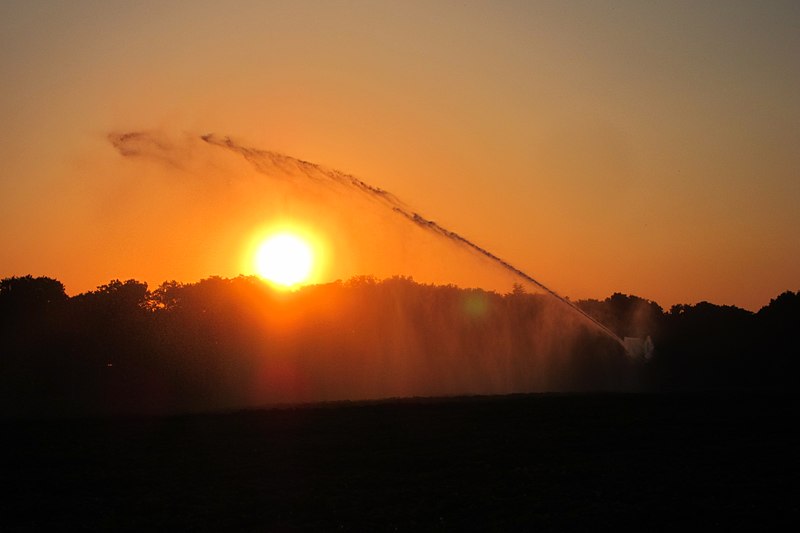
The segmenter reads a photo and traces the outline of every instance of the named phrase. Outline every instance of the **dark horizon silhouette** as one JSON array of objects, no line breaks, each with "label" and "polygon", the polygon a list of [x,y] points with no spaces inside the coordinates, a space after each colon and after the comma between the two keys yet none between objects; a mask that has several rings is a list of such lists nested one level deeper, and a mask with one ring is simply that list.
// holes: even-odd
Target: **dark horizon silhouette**
[{"label": "dark horizon silhouette", "polygon": [[193,283],[166,282],[151,291],[144,282],[114,280],[92,291],[68,297],[58,279],[24,276],[0,279],[0,329],[2,333],[2,415],[13,416],[196,412],[290,403],[430,396],[489,395],[538,392],[794,391],[798,365],[794,329],[800,315],[800,292],[785,291],[757,312],[703,302],[693,305],[676,305],[666,312],[657,303],[635,296],[616,293],[604,300],[578,300],[574,304],[634,346],[652,345],[652,351],[624,351],[607,336],[546,295],[526,293],[520,284],[507,294],[452,286],[423,285],[403,276],[380,280],[366,276],[282,292],[253,277],[209,278]]}]

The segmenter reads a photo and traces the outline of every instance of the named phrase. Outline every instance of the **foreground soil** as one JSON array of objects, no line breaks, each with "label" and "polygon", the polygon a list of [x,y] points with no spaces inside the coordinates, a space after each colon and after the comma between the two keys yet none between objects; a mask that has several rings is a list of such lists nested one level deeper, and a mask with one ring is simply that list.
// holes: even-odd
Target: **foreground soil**
[{"label": "foreground soil", "polygon": [[700,395],[537,395],[344,403],[201,415],[55,420],[7,420],[2,422],[2,476],[5,494],[0,502],[0,530],[112,529],[117,530],[233,530],[262,531],[307,529],[368,530],[470,529],[511,530],[534,527],[540,530],[631,528],[650,530],[761,528],[800,524],[799,398],[794,396],[708,394]]}]

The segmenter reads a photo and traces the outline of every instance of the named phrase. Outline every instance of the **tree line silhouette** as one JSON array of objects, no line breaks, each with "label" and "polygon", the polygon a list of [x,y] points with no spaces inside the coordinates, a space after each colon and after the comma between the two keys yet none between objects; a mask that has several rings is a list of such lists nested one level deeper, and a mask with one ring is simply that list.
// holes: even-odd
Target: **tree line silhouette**
[{"label": "tree line silhouette", "polygon": [[278,403],[418,396],[554,391],[608,391],[793,390],[798,367],[796,331],[800,320],[800,293],[786,291],[757,312],[703,302],[695,305],[677,305],[666,311],[653,301],[617,293],[604,300],[578,300],[577,305],[621,336],[653,340],[652,358],[634,357],[568,307],[546,295],[528,294],[518,285],[508,295],[476,289],[420,284],[402,276],[381,280],[365,276],[282,293],[253,277],[208,278],[195,283],[166,282],[152,291],[144,282],[114,280],[91,291],[68,298],[62,283],[52,278],[26,276],[0,279],[0,390],[3,415],[65,415],[131,413],[163,413],[237,408]]}]

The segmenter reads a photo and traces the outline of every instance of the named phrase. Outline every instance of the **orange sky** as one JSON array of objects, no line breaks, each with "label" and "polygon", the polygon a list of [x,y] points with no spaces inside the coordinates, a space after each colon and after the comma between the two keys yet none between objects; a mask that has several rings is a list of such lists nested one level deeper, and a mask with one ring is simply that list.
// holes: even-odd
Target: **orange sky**
[{"label": "orange sky", "polygon": [[[369,205],[306,188],[299,193],[272,180],[260,181],[248,164],[185,138],[212,132],[347,172],[392,192],[426,216],[467,237],[570,298],[603,298],[616,291],[652,298],[664,306],[705,300],[756,309],[784,290],[800,288],[800,44],[800,7],[794,2],[610,2],[237,2],[231,10],[216,2],[5,2],[0,7],[0,276],[32,274],[59,278],[73,295],[115,278],[192,281],[215,274],[232,277],[242,271],[241,257],[255,232],[283,217],[327,235],[328,269],[319,281],[359,274],[411,274],[417,279],[509,289],[512,282],[484,262],[464,256]],[[148,158],[123,158],[107,141],[108,132],[156,131],[180,151],[180,167]]]}]

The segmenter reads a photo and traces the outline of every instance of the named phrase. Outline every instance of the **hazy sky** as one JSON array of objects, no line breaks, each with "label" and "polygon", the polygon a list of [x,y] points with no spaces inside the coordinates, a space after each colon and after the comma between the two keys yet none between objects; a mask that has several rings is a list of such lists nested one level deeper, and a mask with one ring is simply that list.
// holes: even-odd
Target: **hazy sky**
[{"label": "hazy sky", "polygon": [[[240,271],[240,258],[210,260],[201,253],[209,231],[241,247],[253,236],[239,223],[198,229],[219,197],[219,190],[181,200],[164,168],[128,165],[106,140],[110,131],[149,130],[172,136],[213,132],[348,172],[391,191],[430,218],[462,234],[571,298],[603,298],[616,291],[652,298],[664,306],[706,300],[756,309],[784,290],[800,287],[800,2],[534,2],[115,2],[42,2],[2,0],[0,8],[0,275],[48,275],[62,280],[72,295],[118,277],[144,279],[154,285],[172,277],[187,282],[214,274],[233,276]],[[158,261],[168,243],[180,243],[181,257]],[[228,220],[237,217],[232,195],[220,210]],[[460,284],[471,271],[460,261],[452,266]],[[341,260],[355,275],[363,264]]]}]

